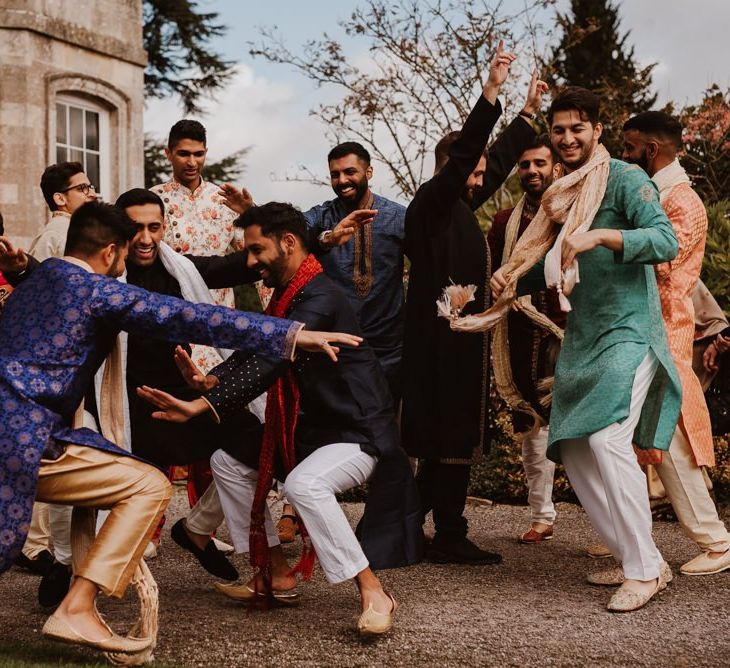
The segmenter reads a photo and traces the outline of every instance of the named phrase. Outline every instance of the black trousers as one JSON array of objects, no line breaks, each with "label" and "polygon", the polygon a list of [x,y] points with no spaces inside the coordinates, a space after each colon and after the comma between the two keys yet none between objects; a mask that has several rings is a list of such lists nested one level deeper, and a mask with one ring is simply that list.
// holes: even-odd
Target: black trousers
[{"label": "black trousers", "polygon": [[467,521],[463,516],[466,501],[471,465],[445,464],[435,460],[421,460],[416,478],[418,489],[420,495],[423,518],[432,510],[436,533],[441,540],[460,540],[466,536],[468,527]]}]

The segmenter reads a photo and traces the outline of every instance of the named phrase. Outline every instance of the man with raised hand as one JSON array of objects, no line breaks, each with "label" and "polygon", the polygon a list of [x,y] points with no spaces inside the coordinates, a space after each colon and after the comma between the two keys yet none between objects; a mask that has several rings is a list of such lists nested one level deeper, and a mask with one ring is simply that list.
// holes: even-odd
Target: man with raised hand
[{"label": "man with raised hand", "polygon": [[447,323],[437,317],[435,304],[449,281],[476,287],[474,303],[467,305],[465,312],[477,312],[489,306],[490,251],[474,212],[503,184],[523,150],[536,136],[530,122],[538,108],[546,85],[533,75],[525,106],[491,147],[486,148],[491,133],[502,111],[497,95],[516,56],[505,51],[500,41],[481,95],[460,132],[451,132],[436,145],[435,175],[420,187],[407,210],[405,224],[405,251],[411,263],[405,321],[403,375],[402,439],[406,453],[420,460],[417,480],[425,517],[432,510],[436,532],[426,554],[433,561],[445,563],[490,564],[501,562],[501,556],[479,548],[467,538],[467,520],[463,517],[472,462],[480,458],[489,442],[489,336],[462,337],[451,331]]}]

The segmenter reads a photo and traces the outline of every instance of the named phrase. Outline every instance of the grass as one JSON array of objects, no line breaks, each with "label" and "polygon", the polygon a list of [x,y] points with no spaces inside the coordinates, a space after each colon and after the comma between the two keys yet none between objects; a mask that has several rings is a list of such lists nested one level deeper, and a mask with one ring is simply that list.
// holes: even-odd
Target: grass
[{"label": "grass", "polygon": [[[99,655],[100,660],[95,660],[89,656],[85,650],[41,640],[29,644],[0,642],[0,668],[49,668],[68,667],[99,668],[109,668],[110,664]],[[146,665],[152,668],[174,668],[172,664],[156,662]]]}]

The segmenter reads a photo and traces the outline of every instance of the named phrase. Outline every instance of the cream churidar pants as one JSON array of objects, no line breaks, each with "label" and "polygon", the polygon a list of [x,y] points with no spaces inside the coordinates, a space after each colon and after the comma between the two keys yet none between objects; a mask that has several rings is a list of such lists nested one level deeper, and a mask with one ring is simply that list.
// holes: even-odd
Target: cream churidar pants
[{"label": "cream churidar pants", "polygon": [[719,516],[708,490],[702,469],[697,464],[686,438],[678,425],[668,451],[663,453],[661,464],[655,466],[656,471],[665,489],[667,497],[675,510],[678,519],[687,536],[697,543],[701,550],[723,552],[730,549],[730,535]]},{"label": "cream churidar pants", "polygon": [[[341,582],[352,578],[368,566],[368,562],[334,494],[364,483],[371,475],[377,460],[361,450],[359,445],[350,443],[334,443],[317,449],[293,469],[284,482],[284,493],[307,529],[321,566],[328,580],[333,583]],[[248,552],[251,508],[259,473],[219,449],[211,458],[211,465],[232,540],[237,552]],[[267,507],[265,517],[269,546],[279,545],[279,539]]]},{"label": "cream churidar pants", "polygon": [[41,460],[36,498],[42,502],[74,506],[109,509],[110,513],[96,537],[82,566],[75,574],[94,582],[107,595],[117,597],[122,596],[171,497],[172,489],[168,480],[159,470],[141,461],[88,447],[68,444],[63,455],[58,460]]},{"label": "cream churidar pants", "polygon": [[548,427],[544,426],[534,429],[526,434],[522,442],[522,459],[528,487],[528,501],[531,511],[531,521],[551,525],[555,522],[556,513],[552,498],[555,467],[555,463],[549,460],[546,455],[548,439]]},{"label": "cream churidar pants", "polygon": [[612,553],[622,564],[625,578],[647,581],[658,578],[663,559],[652,539],[652,519],[646,487],[646,479],[637,461],[632,444],[632,438],[658,364],[655,354],[651,350],[637,368],[634,380],[628,417],[622,423],[614,423],[586,438],[566,439],[561,445],[561,457],[570,481],[593,526]]}]

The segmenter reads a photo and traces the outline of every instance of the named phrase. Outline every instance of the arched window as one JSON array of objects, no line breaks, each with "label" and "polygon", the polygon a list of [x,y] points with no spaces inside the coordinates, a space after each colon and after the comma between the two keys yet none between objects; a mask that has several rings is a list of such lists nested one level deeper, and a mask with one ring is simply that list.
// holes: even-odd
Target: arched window
[{"label": "arched window", "polygon": [[82,164],[85,172],[101,197],[109,199],[111,187],[109,175],[110,169],[109,111],[86,98],[59,93],[56,97],[55,150],[55,162],[76,161]]}]

